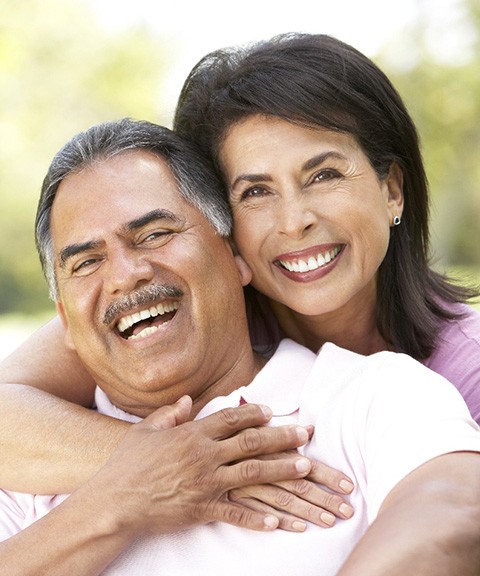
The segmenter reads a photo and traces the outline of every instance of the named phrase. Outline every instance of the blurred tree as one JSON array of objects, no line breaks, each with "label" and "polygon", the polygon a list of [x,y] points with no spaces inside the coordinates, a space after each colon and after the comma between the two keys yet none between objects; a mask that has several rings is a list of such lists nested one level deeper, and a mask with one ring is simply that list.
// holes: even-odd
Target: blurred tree
[{"label": "blurred tree", "polygon": [[128,116],[162,122],[160,89],[166,51],[156,38],[145,29],[133,29],[109,35],[97,26],[87,6],[75,0],[21,0],[9,4],[8,10],[3,10],[0,26],[0,91],[2,98],[0,115],[0,313],[13,311],[30,312],[51,306],[33,244],[33,222],[41,182],[53,154],[74,134],[97,122]]},{"label": "blurred tree", "polygon": [[[419,18],[408,34],[404,34],[401,39],[403,54],[400,65],[390,76],[406,101],[419,130],[433,200],[432,223],[432,245],[442,267],[459,266],[472,266],[480,270],[480,3],[476,0],[464,0],[458,3],[460,12],[457,21],[451,24],[461,42],[462,50],[440,55],[429,49],[428,34],[428,19]],[[390,70],[394,54],[394,45],[386,48],[383,56]]]}]

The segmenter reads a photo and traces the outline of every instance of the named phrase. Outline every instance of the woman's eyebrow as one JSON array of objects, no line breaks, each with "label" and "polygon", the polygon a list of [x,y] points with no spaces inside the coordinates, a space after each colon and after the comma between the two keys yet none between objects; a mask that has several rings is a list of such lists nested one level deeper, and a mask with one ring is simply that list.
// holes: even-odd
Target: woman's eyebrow
[{"label": "woman's eyebrow", "polygon": [[323,163],[329,158],[333,158],[345,161],[346,157],[338,152],[333,150],[330,150],[317,155],[316,155],[309,159],[304,163],[302,167],[302,171],[306,171],[310,170]]},{"label": "woman's eyebrow", "polygon": [[238,183],[242,181],[253,183],[261,181],[267,181],[271,180],[271,176],[266,173],[245,173],[247,174],[242,174],[237,177],[232,184],[230,188],[234,188]]},{"label": "woman's eyebrow", "polygon": [[[335,158],[341,160],[346,160],[346,157],[342,154],[334,150],[330,150],[316,155],[309,159],[302,165],[301,170],[306,171],[310,170],[323,163],[329,158]],[[239,182],[243,181],[251,183],[255,183],[261,181],[269,182],[272,178],[270,174],[266,173],[245,173],[236,177],[231,186],[232,190]]]}]

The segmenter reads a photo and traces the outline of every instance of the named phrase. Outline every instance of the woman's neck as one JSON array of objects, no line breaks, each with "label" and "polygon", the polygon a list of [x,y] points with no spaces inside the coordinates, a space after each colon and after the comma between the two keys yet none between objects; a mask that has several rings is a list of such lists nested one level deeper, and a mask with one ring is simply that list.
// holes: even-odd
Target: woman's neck
[{"label": "woman's neck", "polygon": [[340,309],[314,316],[300,314],[275,301],[269,302],[284,334],[293,340],[315,352],[326,342],[331,342],[341,347],[360,354],[369,355],[373,353],[391,348],[381,335],[377,327],[376,320],[375,306],[368,306],[348,305]]}]

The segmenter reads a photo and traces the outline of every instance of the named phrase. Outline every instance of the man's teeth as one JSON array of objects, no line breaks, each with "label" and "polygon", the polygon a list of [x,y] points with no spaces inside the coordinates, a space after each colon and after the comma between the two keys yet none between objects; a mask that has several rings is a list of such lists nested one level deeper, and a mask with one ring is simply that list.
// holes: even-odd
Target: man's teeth
[{"label": "man's teeth", "polygon": [[148,336],[159,329],[159,328],[155,326],[151,326],[142,330],[142,331],[135,335],[135,334],[129,337],[128,340],[133,339],[142,338]]},{"label": "man's teeth", "polygon": [[[121,318],[117,325],[119,332],[122,333],[138,322],[145,320],[151,317],[155,317],[159,315],[163,315],[178,309],[178,302],[170,302],[166,303],[163,303]],[[146,336],[145,332],[149,331],[149,334],[157,328],[153,327],[148,327],[135,336],[131,336],[133,337]]]},{"label": "man's teeth", "polygon": [[336,257],[341,250],[341,247],[336,247],[324,253],[319,253],[316,257],[312,256],[306,260],[300,259],[292,261],[279,260],[280,264],[286,269],[291,272],[305,272],[312,271],[327,264]]}]

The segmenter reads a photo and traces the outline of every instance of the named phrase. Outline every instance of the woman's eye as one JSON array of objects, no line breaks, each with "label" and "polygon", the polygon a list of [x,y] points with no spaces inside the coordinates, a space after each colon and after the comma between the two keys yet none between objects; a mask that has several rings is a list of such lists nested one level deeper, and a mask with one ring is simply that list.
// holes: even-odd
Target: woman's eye
[{"label": "woman's eye", "polygon": [[312,180],[315,182],[326,181],[338,178],[342,175],[336,170],[332,169],[322,169],[321,171],[315,174]]},{"label": "woman's eye", "polygon": [[254,186],[249,188],[248,188],[242,192],[241,197],[242,200],[249,198],[253,198],[262,196],[266,194],[266,189],[260,186]]}]

